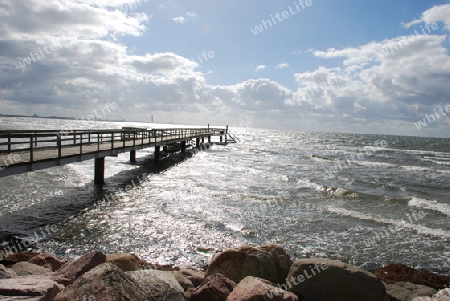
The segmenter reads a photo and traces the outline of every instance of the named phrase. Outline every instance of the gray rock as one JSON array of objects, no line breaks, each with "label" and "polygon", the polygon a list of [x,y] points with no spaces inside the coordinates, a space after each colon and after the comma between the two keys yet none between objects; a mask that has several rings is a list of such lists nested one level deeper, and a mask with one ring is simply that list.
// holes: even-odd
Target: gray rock
[{"label": "gray rock", "polygon": [[432,296],[438,291],[435,289],[427,286],[414,284],[409,282],[397,282],[399,283],[385,285],[387,292],[389,296],[396,301],[412,301],[414,298],[422,296]]},{"label": "gray rock", "polygon": [[17,275],[18,276],[39,275],[44,275],[51,272],[52,271],[48,268],[43,267],[38,265],[27,262],[20,262],[11,266],[11,268]]},{"label": "gray rock", "polygon": [[18,296],[0,296],[0,301],[41,301],[44,299],[41,297],[36,297]]},{"label": "gray rock", "polygon": [[73,284],[57,295],[54,301],[71,301],[84,296],[89,300],[89,296],[92,300],[99,301],[123,300],[144,301],[150,300],[157,301],[185,301],[182,288],[170,273],[159,271],[148,270],[129,272],[124,272],[114,264],[110,263],[104,263],[94,268],[77,279]]},{"label": "gray rock", "polygon": [[40,297],[40,300],[52,300],[53,297],[65,287],[57,283],[50,278],[50,276],[38,275],[30,275],[32,276],[18,277],[10,279],[4,279],[0,280],[0,295],[7,296]]},{"label": "gray rock", "polygon": [[357,267],[340,262],[326,259],[304,259],[294,262],[286,279],[286,288],[297,295],[300,300],[317,301],[333,300],[334,301],[350,301],[354,300],[375,301],[391,301],[382,282],[372,274]]},{"label": "gray rock", "polygon": [[226,300],[229,301],[265,301],[269,300],[274,301],[298,301],[298,297],[294,294],[286,291],[274,286],[272,283],[266,280],[259,278],[248,276],[239,283],[237,285],[231,293]]},{"label": "gray rock", "polygon": [[412,300],[414,301],[450,301],[450,288],[446,288],[439,291],[432,297],[417,297]]},{"label": "gray rock", "polygon": [[268,280],[274,283],[280,283],[284,282],[291,266],[292,262],[289,256],[281,246],[277,245],[265,245],[258,248],[247,246],[243,246],[239,248],[227,250],[217,256],[209,265],[206,273],[206,277],[219,273],[238,283],[247,276],[253,276]]},{"label": "gray rock", "polygon": [[7,268],[0,264],[0,279],[7,279],[12,278],[18,275],[11,269]]},{"label": "gray rock", "polygon": [[125,273],[137,282],[140,286],[145,288],[146,295],[152,300],[185,301],[184,293],[183,289],[171,272],[155,270],[142,270],[140,271],[135,271]]}]

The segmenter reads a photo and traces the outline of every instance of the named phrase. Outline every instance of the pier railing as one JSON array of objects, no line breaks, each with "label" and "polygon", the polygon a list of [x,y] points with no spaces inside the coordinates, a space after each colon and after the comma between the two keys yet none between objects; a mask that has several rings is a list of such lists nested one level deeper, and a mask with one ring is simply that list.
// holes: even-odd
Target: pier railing
[{"label": "pier railing", "polygon": [[[212,136],[226,135],[227,130],[222,128],[183,128],[151,129],[129,128],[122,129],[92,130],[74,130],[66,131],[44,130],[15,130],[11,131],[5,130],[0,131],[0,154],[29,153],[29,162],[33,162],[35,152],[41,150],[57,150],[57,158],[61,158],[63,149],[75,147],[79,149],[79,154],[83,154],[88,146],[90,151],[99,151],[105,147],[111,149],[140,144],[162,143],[173,140],[188,140],[194,138]],[[91,147],[97,145],[96,150]]]}]

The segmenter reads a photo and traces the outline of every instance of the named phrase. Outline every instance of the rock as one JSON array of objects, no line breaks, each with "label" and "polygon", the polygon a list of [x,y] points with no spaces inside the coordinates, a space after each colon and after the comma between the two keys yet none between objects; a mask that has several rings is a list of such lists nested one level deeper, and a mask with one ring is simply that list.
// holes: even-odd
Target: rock
[{"label": "rock", "polygon": [[54,301],[64,301],[81,300],[85,295],[87,300],[103,301],[122,300],[145,301],[149,300],[158,301],[185,301],[182,289],[171,274],[158,274],[165,272],[149,270],[130,272],[125,273],[113,263],[104,263],[94,268],[80,277],[70,286],[57,295]]},{"label": "rock", "polygon": [[16,263],[21,262],[26,262],[32,258],[38,255],[39,255],[39,253],[33,252],[23,252],[21,253],[15,253],[11,255],[7,256],[7,257],[0,261],[0,264],[2,264],[8,267]]},{"label": "rock", "polygon": [[185,292],[189,289],[194,287],[193,283],[183,274],[179,271],[172,271],[170,272],[181,286]]},{"label": "rock", "polygon": [[413,299],[413,301],[450,301],[450,288],[446,288],[437,292],[433,297],[418,297]]},{"label": "rock", "polygon": [[450,286],[450,276],[443,276],[436,274],[428,272],[415,269],[402,264],[389,264],[379,269],[377,269],[374,273],[377,277],[383,281],[388,284],[392,284],[398,282],[410,282],[416,284],[420,284],[437,289],[442,289]]},{"label": "rock", "polygon": [[41,266],[49,268],[53,271],[55,271],[62,267],[63,266],[65,262],[61,260],[60,260],[51,254],[47,253],[42,253],[28,260],[29,263],[32,263]]},{"label": "rock", "polygon": [[179,271],[184,275],[191,281],[194,286],[195,287],[199,286],[203,281],[205,277],[205,273],[197,269],[191,268],[185,269],[187,268],[183,268]]},{"label": "rock", "polygon": [[18,276],[39,275],[43,275],[51,272],[52,271],[48,268],[43,267],[38,265],[27,262],[20,262],[11,266],[11,268],[17,275]]},{"label": "rock", "polygon": [[239,283],[237,285],[231,293],[226,300],[229,301],[264,301],[268,300],[277,301],[298,301],[298,297],[294,294],[290,292],[285,291],[275,286],[270,282],[266,280],[259,278],[248,276]]},{"label": "rock", "polygon": [[286,277],[292,262],[289,256],[280,245],[266,245],[259,248],[245,246],[235,249],[229,249],[220,254],[212,261],[207,270],[206,277],[217,273],[221,273],[230,279],[238,283],[247,276],[253,276],[268,280],[274,283],[284,283]]},{"label": "rock", "polygon": [[11,269],[7,268],[2,265],[0,265],[0,279],[7,279],[12,278],[16,276],[17,276],[15,272]]},{"label": "rock", "polygon": [[295,261],[291,268],[285,284],[280,287],[295,293],[302,301],[306,296],[308,301],[320,301],[324,300],[343,301],[355,300],[374,301],[389,301],[390,299],[386,292],[383,283],[372,274],[359,268],[337,261],[325,259],[304,259]]},{"label": "rock", "polygon": [[127,275],[115,265],[111,263],[104,263],[92,269],[81,276],[68,287],[58,294],[54,300],[55,301],[63,301],[82,300],[83,298],[86,300],[107,301],[112,300],[136,300],[134,301],[146,300],[145,292]]},{"label": "rock", "polygon": [[78,259],[65,264],[61,268],[57,270],[57,274],[65,277],[69,279],[73,282],[74,280],[93,268],[101,264],[105,263],[106,259],[105,253],[97,252],[92,252],[87,254],[86,254]]},{"label": "rock", "polygon": [[130,271],[136,271],[141,269],[140,260],[137,256],[133,254],[123,253],[116,253],[118,254],[108,255],[106,257],[106,262],[110,262],[117,265],[121,270],[125,272]]},{"label": "rock", "polygon": [[185,301],[184,293],[183,289],[172,274],[168,271],[150,270],[142,270],[140,271],[128,272],[126,273],[134,279],[141,287],[145,288],[145,292],[148,300],[163,301]]},{"label": "rock", "polygon": [[41,297],[37,297],[19,296],[0,296],[0,301],[41,301],[44,299]]},{"label": "rock", "polygon": [[40,300],[52,300],[54,296],[65,287],[50,279],[49,276],[37,275],[33,275],[29,276],[23,277],[18,277],[10,279],[4,279],[0,280],[0,295],[9,296],[21,296],[40,297],[39,301]]},{"label": "rock", "polygon": [[227,278],[223,275],[218,273],[213,275],[207,276],[201,285],[195,289],[191,296],[190,301],[225,301],[236,285],[235,282]]},{"label": "rock", "polygon": [[37,297],[19,296],[0,296],[0,301],[41,301],[44,299],[41,297]]},{"label": "rock", "polygon": [[394,300],[397,301],[410,301],[417,297],[422,296],[431,296],[437,292],[436,290],[427,286],[422,285],[418,285],[408,282],[400,282],[393,284],[385,284],[388,295]]}]

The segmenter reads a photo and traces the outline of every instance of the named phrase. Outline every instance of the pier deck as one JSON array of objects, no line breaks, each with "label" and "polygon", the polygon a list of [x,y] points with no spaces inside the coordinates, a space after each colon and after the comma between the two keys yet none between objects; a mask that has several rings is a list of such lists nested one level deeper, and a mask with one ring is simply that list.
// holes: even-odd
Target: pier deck
[{"label": "pier deck", "polygon": [[212,136],[219,136],[222,143],[223,136],[227,142],[228,128],[209,128],[144,129],[136,128],[128,128],[108,130],[80,130],[58,131],[45,130],[35,131],[0,131],[0,177],[12,175],[86,160],[95,159],[95,183],[103,183],[104,157],[109,156],[116,156],[121,153],[130,152],[130,161],[134,163],[136,150],[155,146],[155,160],[159,161],[160,147],[177,144],[183,153],[189,140],[195,140],[197,148],[203,143],[206,137],[210,143]]}]

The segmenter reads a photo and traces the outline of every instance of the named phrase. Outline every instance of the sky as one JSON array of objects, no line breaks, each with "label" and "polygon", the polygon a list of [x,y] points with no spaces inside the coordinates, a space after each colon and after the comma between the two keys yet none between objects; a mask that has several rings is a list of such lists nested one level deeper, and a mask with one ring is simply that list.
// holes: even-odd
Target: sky
[{"label": "sky", "polygon": [[155,122],[180,124],[245,126],[293,130],[450,137],[450,1],[372,0],[214,0],[0,0],[0,114],[14,114],[75,117],[80,119],[99,118],[150,122],[152,114]]}]

